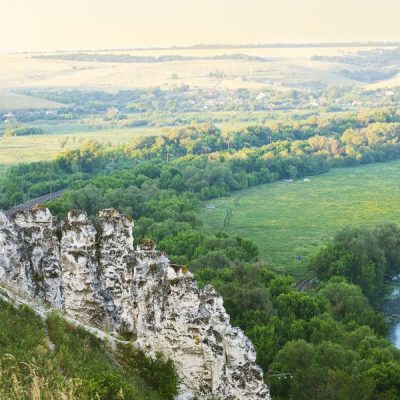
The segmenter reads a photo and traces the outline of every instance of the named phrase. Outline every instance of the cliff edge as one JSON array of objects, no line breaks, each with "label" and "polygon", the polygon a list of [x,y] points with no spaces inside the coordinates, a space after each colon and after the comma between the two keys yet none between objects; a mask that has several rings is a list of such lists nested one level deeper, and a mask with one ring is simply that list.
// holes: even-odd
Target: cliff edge
[{"label": "cliff edge", "polygon": [[30,210],[17,212],[9,218],[0,212],[0,284],[10,287],[27,298],[33,299],[49,307],[57,309],[78,320],[97,328],[111,330],[134,340],[136,345],[149,353],[161,352],[173,360],[182,383],[179,399],[270,399],[268,388],[263,382],[263,371],[255,364],[256,354],[253,345],[240,329],[231,326],[221,298],[210,284],[199,290],[191,273],[184,267],[171,264],[165,254],[156,250],[151,242],[134,249],[132,232],[133,222],[113,209],[102,210],[95,221],[90,220],[83,211],[70,211],[65,221],[57,221],[46,207],[38,205]]}]

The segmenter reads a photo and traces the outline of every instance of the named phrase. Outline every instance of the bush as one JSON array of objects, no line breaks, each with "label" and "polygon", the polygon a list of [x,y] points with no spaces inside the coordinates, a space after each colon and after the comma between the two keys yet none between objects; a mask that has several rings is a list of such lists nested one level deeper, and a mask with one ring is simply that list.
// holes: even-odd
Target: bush
[{"label": "bush", "polygon": [[157,393],[162,391],[161,383],[159,384],[158,391],[154,391],[147,381],[148,377],[145,375],[143,379],[134,367],[137,363],[144,363],[146,359],[145,354],[128,354],[133,360],[118,367],[113,360],[113,355],[108,353],[101,341],[81,328],[68,323],[59,315],[54,313],[46,320],[50,339],[55,345],[56,358],[64,374],[69,377],[77,378],[83,382],[82,390],[83,398],[87,399],[96,398],[107,400],[118,399],[123,394],[123,399],[127,400],[165,398]]},{"label": "bush", "polygon": [[161,399],[166,400],[173,400],[178,394],[178,376],[174,368],[171,360],[166,360],[161,353],[156,353],[155,358],[147,357],[144,352],[131,345],[118,344],[118,361],[126,370],[130,370],[136,373],[145,381],[147,385],[153,389],[159,394]]},{"label": "bush", "polygon": [[21,128],[7,129],[4,134],[6,136],[23,136],[36,135],[40,135],[44,133],[43,129],[39,128],[31,127],[19,127]]}]

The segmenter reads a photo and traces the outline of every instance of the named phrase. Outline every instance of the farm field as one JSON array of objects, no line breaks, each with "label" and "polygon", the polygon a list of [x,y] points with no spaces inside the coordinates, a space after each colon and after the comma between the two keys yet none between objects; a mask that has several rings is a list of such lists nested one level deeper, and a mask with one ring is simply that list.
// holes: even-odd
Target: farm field
[{"label": "farm field", "polygon": [[[400,161],[349,168],[336,169],[326,174],[310,177],[310,181],[297,180],[293,182],[277,182],[272,184],[262,185],[234,193],[229,197],[210,201],[205,204],[213,204],[215,208],[204,208],[201,215],[206,229],[213,232],[225,230],[232,234],[238,234],[253,240],[259,247],[261,258],[270,266],[281,271],[286,271],[298,276],[302,276],[308,258],[320,245],[333,236],[335,232],[348,225],[369,225],[384,220],[400,221],[400,210],[398,206],[400,195]],[[224,223],[229,208],[233,211],[225,229]],[[300,256],[301,260],[296,259]]]},{"label": "farm field", "polygon": [[17,110],[27,110],[37,108],[56,109],[61,107],[65,105],[55,102],[51,101],[24,95],[20,94],[13,93],[8,91],[0,91],[0,113],[9,112]]},{"label": "farm field", "polygon": [[84,128],[72,127],[61,126],[54,128],[54,133],[40,135],[5,137],[0,137],[0,165],[13,164],[21,162],[32,162],[52,159],[61,152],[67,150],[77,148],[84,142],[90,140],[95,140],[101,143],[115,145],[130,142],[134,137],[150,135],[156,135],[162,133],[162,128],[114,128],[97,130],[93,129],[89,130]]},{"label": "farm field", "polygon": [[[270,86],[278,90],[288,90],[282,82],[306,87],[311,83],[317,81],[326,86],[339,85],[360,84],[336,74],[344,65],[328,62],[310,60],[313,55],[336,55],[354,53],[361,48],[342,47],[310,48],[265,48],[191,49],[145,50],[127,51],[119,50],[96,52],[106,54],[127,54],[135,56],[148,56],[177,55],[197,58],[192,60],[165,62],[161,64],[75,61],[71,60],[31,58],[36,54],[0,54],[0,83],[3,88],[47,88],[51,87],[64,88],[100,88],[104,90],[114,90],[119,88],[146,87],[158,86],[164,88],[179,84],[188,84],[193,87],[213,89],[218,83],[219,89],[235,89],[239,88],[262,89]],[[204,59],[205,56],[244,54],[250,56],[267,58],[266,62],[241,60],[220,60]],[[209,75],[216,70],[223,71],[226,75],[222,83]],[[171,75],[178,75],[177,79],[171,79]],[[370,49],[363,46],[363,50]]]}]

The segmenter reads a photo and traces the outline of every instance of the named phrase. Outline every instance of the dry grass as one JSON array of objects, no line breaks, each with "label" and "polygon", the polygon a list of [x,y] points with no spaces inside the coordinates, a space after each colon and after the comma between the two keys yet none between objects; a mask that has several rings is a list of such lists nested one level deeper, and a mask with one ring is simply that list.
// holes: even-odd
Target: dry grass
[{"label": "dry grass", "polygon": [[[358,51],[358,48],[274,48],[269,49],[215,49],[193,50],[121,51],[107,53],[157,56],[165,54],[172,54],[197,57],[206,57],[225,54],[235,54],[239,53],[255,56],[268,57],[270,62],[261,62],[233,60],[220,61],[216,60],[193,60],[155,64],[82,62],[59,60],[31,59],[29,55],[4,55],[0,57],[0,84],[4,87],[37,87],[41,88],[56,87],[73,87],[110,89],[136,87],[152,87],[156,86],[165,87],[182,83],[205,88],[213,88],[218,82],[214,79],[209,77],[210,72],[217,70],[224,71],[227,77],[218,88],[245,88],[256,89],[268,86],[267,81],[296,82],[303,83],[307,81],[319,81],[328,85],[348,83],[353,82],[335,74],[338,66],[332,63],[315,62],[310,59],[313,55],[338,55]],[[171,74],[178,74],[179,80],[170,80]],[[252,81],[242,81],[242,77],[249,77],[251,75]]]},{"label": "dry grass", "polygon": [[393,78],[382,81],[368,85],[366,87],[367,90],[374,90],[382,88],[391,88],[395,87],[400,86],[400,74],[399,74],[394,77]]},{"label": "dry grass", "polygon": [[64,380],[62,389],[57,383],[41,375],[39,369],[32,363],[19,362],[11,355],[6,355],[1,356],[0,363],[0,400],[79,400],[83,398],[79,395],[82,391],[82,383],[76,379]]},{"label": "dry grass", "polygon": [[37,108],[54,109],[62,107],[63,105],[55,102],[23,95],[14,93],[7,91],[0,91],[0,113],[11,112],[15,110],[21,110]]}]

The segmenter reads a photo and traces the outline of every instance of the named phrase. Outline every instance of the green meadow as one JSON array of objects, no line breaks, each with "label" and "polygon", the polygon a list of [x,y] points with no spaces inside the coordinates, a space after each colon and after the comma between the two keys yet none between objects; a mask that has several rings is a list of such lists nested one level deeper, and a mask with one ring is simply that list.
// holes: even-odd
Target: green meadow
[{"label": "green meadow", "polygon": [[290,182],[282,181],[255,187],[245,190],[232,193],[229,197],[209,201],[201,214],[206,229],[212,232],[225,231],[252,239],[258,246],[261,258],[270,266],[278,270],[292,273],[298,276],[302,276],[308,258],[321,244],[328,240],[339,230],[348,225],[358,226],[374,224],[383,220],[392,220],[400,222],[400,161],[374,164],[359,167],[336,169],[322,175],[309,177],[309,182],[301,179]]},{"label": "green meadow", "polygon": [[138,136],[157,135],[161,133],[161,128],[146,127],[132,128],[87,129],[87,127],[67,126],[45,127],[45,131],[50,133],[41,135],[5,137],[0,137],[0,164],[4,165],[25,162],[33,162],[53,159],[62,151],[78,148],[84,141],[95,140],[106,145],[115,146],[121,144],[128,143]]}]

